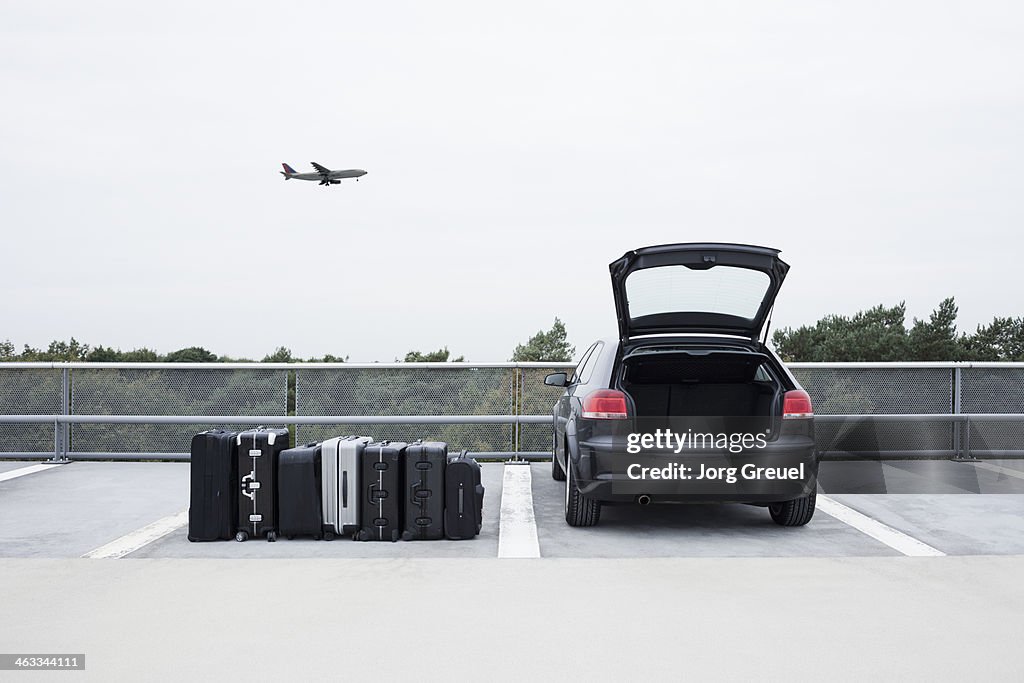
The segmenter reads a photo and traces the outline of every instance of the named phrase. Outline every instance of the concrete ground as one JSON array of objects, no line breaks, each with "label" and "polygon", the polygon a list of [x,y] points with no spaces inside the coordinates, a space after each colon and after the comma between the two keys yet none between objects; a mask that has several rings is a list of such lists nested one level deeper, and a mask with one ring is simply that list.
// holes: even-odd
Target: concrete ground
[{"label": "concrete ground", "polygon": [[[484,464],[485,526],[478,540],[378,543],[300,541],[189,543],[180,524],[189,500],[187,463],[70,463],[0,481],[0,652],[86,653],[86,672],[32,673],[35,678],[79,676],[87,680],[279,679],[292,675],[440,677],[474,675],[499,680],[585,676],[595,679],[766,678],[978,678],[1021,680],[1024,658],[1018,645],[1024,603],[1024,467],[1019,460],[980,463],[936,462],[822,463],[821,492],[850,515],[818,511],[809,526],[792,530],[775,526],[764,508],[732,505],[605,506],[599,527],[572,529],[562,519],[563,484],[551,480],[547,464],[528,465],[530,485],[513,492],[501,464]],[[507,559],[498,539],[528,525],[538,559]],[[118,546],[125,559],[80,559],[85,553]],[[0,463],[0,476],[10,476],[39,463]],[[940,557],[905,557],[918,543]]]}]

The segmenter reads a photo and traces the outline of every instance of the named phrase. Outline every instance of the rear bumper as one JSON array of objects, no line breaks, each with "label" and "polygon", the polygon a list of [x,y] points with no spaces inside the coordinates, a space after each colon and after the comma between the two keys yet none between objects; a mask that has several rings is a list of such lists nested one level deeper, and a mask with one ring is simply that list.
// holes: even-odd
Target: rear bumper
[{"label": "rear bumper", "polygon": [[819,457],[812,438],[805,436],[783,436],[762,448],[735,452],[716,450],[647,450],[634,454],[628,453],[620,439],[600,438],[580,442],[578,459],[573,459],[574,474],[583,496],[603,502],[632,502],[642,495],[650,496],[652,502],[718,502],[769,503],[794,499],[808,494],[816,488]]}]

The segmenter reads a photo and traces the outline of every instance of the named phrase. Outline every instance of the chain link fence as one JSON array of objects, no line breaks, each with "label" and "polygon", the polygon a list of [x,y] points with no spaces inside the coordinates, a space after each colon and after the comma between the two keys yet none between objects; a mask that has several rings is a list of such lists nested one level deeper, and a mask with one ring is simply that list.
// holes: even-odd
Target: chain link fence
[{"label": "chain link fence", "polygon": [[[522,416],[549,416],[562,390],[542,384],[545,374],[573,369],[567,364],[107,364],[10,363],[0,365],[0,453],[39,456],[62,452],[74,457],[138,454],[142,457],[187,453],[191,434],[212,426],[203,416],[362,417],[358,424],[299,424],[294,427],[295,443],[314,442],[336,434],[357,433],[389,440],[436,439],[448,442],[453,450],[466,449],[476,453],[521,453],[538,455],[551,451],[551,425],[519,423]],[[818,416],[817,441],[826,457],[873,454],[901,457],[946,457],[966,450],[977,456],[1024,455],[1024,422],[954,421],[948,415],[1024,414],[1024,364],[965,363],[851,364],[791,364],[792,371],[811,396]],[[493,416],[505,424],[367,424],[373,416],[452,416]],[[141,416],[138,424],[76,424],[57,424],[53,416]],[[195,416],[190,424],[144,424],[145,416]],[[5,424],[2,416],[40,416],[32,424]],[[870,416],[913,416],[881,421]],[[253,427],[239,423],[228,428]],[[829,421],[828,416],[850,416]]]},{"label": "chain link fence", "polygon": [[[513,367],[399,367],[383,366],[379,367],[342,367],[299,369],[295,371],[295,416],[398,416],[514,415],[516,405]],[[357,433],[379,439],[407,441],[419,438],[446,441],[453,450],[466,449],[475,452],[509,452],[514,450],[513,426],[500,424],[455,425],[297,425],[296,443],[319,441],[341,433]]]},{"label": "chain link fence", "polygon": [[[949,414],[954,412],[954,369],[941,367],[904,367],[806,366],[795,364],[789,368],[810,396],[817,415],[896,415]],[[827,454],[899,453],[907,456],[915,452],[953,451],[956,447],[957,426],[948,421],[895,423],[851,419],[838,422],[818,421],[815,427],[818,449]]]},{"label": "chain link fence", "polygon": [[[0,363],[0,415],[22,415],[26,414],[57,415],[64,413],[63,402],[64,391],[62,370],[58,369],[26,366],[22,367],[9,367]],[[54,423],[37,424],[14,424],[0,423],[0,452],[8,452],[43,455],[54,453],[61,433],[55,433]]]},{"label": "chain link fence", "polygon": [[[977,367],[965,368],[960,371],[960,408],[958,412],[978,414],[1024,414],[1024,366],[1007,367]],[[1004,453],[1024,450],[1024,424],[999,422],[971,422],[964,434],[966,441],[965,448],[974,453]]]},{"label": "chain link fence", "polygon": [[[201,369],[152,369],[136,367],[119,368],[71,369],[70,412],[79,415],[188,415],[192,416],[225,415],[285,415],[288,408],[288,372],[284,370],[242,369],[222,369],[212,366]],[[184,453],[189,451],[191,435],[209,427],[199,420],[194,424],[72,424],[69,454],[101,453]],[[228,425],[227,428],[241,428],[245,425]]]},{"label": "chain link fence", "polygon": [[[517,371],[517,381],[519,400],[519,415],[552,415],[554,405],[564,390],[562,388],[545,385],[543,381],[546,375],[555,372],[565,372],[571,375],[575,366],[567,365],[559,367],[533,368],[522,368]],[[550,425],[524,424],[518,427],[518,442],[516,450],[528,452],[550,452],[552,447],[552,429]]]}]

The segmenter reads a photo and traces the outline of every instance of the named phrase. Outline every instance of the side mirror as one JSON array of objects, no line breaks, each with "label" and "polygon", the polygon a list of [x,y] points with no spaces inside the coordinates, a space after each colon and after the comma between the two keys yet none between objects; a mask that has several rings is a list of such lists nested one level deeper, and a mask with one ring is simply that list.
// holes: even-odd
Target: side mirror
[{"label": "side mirror", "polygon": [[568,386],[568,374],[564,372],[550,373],[544,379],[544,384],[546,385],[564,388]]}]

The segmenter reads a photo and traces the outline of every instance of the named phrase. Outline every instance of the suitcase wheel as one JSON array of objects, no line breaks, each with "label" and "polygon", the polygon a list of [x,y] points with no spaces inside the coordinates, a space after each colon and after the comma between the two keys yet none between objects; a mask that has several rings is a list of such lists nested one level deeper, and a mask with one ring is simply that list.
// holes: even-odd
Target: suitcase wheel
[{"label": "suitcase wheel", "polygon": [[235,535],[235,540],[238,542],[245,542],[249,537],[247,531],[238,531]]},{"label": "suitcase wheel", "polygon": [[334,540],[335,536],[332,532],[328,532],[324,534],[323,539],[327,541],[331,541]]},{"label": "suitcase wheel", "polygon": [[295,536],[290,534],[285,537],[289,540],[294,540]]},{"label": "suitcase wheel", "polygon": [[277,536],[276,532],[272,531],[271,531],[267,533],[267,541],[270,542],[276,542],[277,538]]}]

